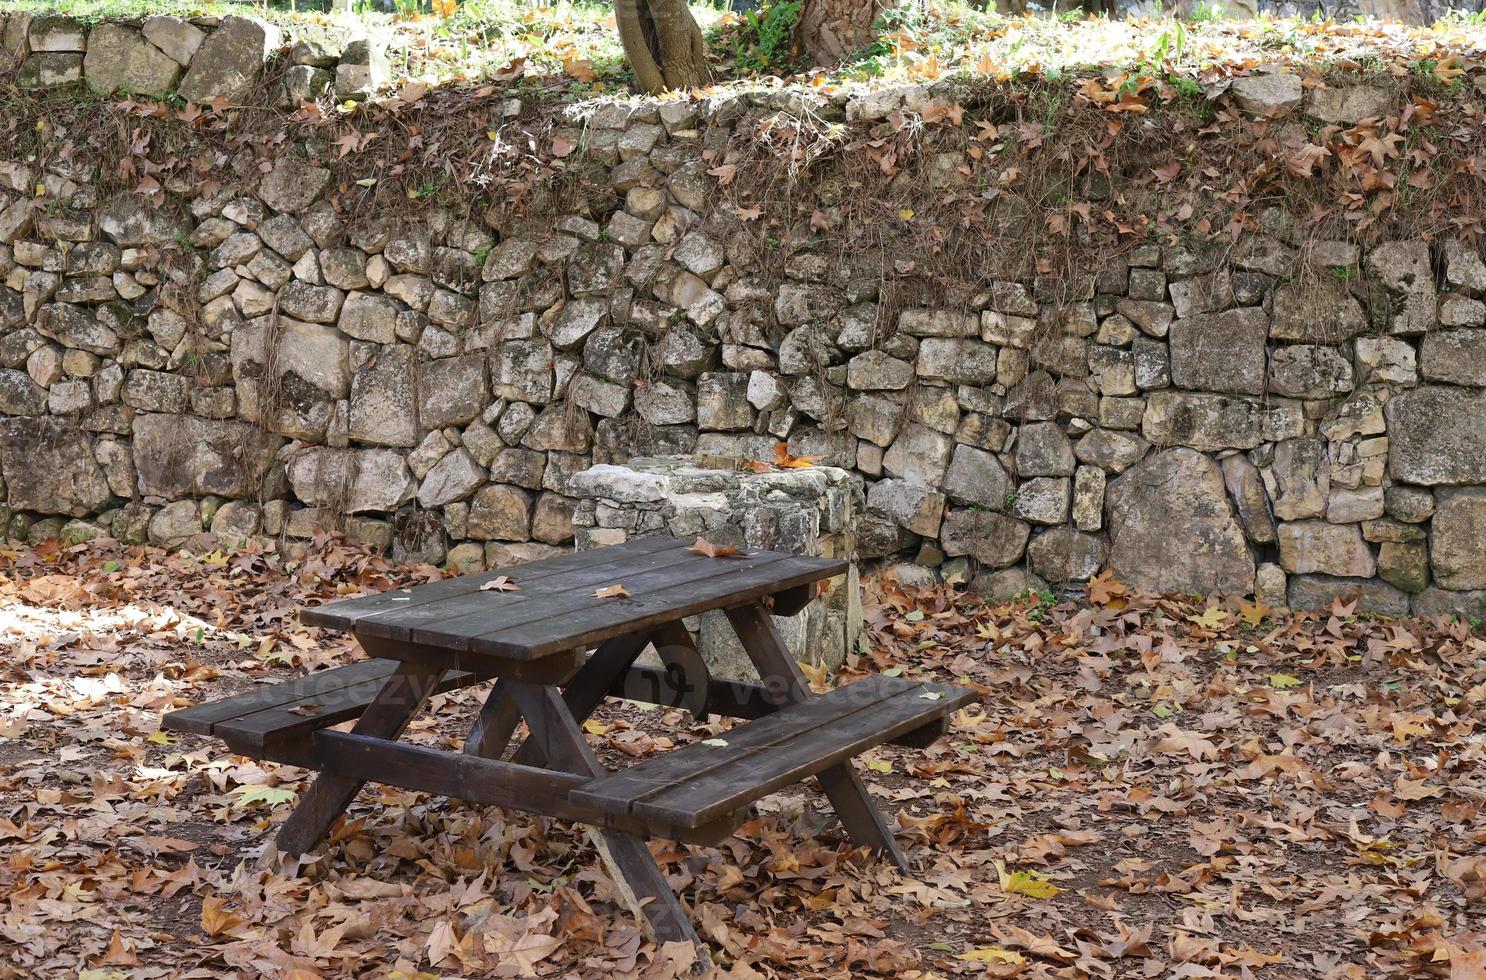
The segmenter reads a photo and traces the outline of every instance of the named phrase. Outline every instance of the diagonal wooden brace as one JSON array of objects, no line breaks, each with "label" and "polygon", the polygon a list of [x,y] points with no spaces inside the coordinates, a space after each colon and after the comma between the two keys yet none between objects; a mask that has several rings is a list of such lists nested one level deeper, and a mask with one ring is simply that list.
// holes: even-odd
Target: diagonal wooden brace
[{"label": "diagonal wooden brace", "polygon": [[[352,729],[356,734],[376,738],[396,740],[436,688],[444,670],[413,663],[402,663],[388,679]],[[297,856],[315,847],[327,834],[337,818],[343,813],[363,785],[363,780],[325,771],[319,775],[279,831],[276,844],[281,852]]]},{"label": "diagonal wooden brace", "polygon": [[[759,673],[765,690],[778,704],[802,703],[813,698],[803,675],[769,614],[759,602],[725,610],[729,621]],[[909,865],[851,762],[847,761],[818,774],[817,779],[850,839],[886,857],[902,870],[909,870]]]}]

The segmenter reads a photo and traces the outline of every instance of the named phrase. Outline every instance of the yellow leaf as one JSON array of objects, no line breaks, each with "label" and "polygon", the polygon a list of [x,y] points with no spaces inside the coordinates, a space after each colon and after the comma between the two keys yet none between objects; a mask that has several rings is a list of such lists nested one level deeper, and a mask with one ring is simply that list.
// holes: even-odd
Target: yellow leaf
[{"label": "yellow leaf", "polygon": [[1457,55],[1453,55],[1438,62],[1433,69],[1433,73],[1439,82],[1446,85],[1452,84],[1466,72],[1461,63],[1461,58]]},{"label": "yellow leaf", "polygon": [[773,462],[775,466],[783,468],[811,468],[818,457],[811,456],[795,457],[790,453],[786,444],[781,442],[775,444],[774,451],[775,458]]},{"label": "yellow leaf", "polygon": [[296,798],[297,794],[290,790],[279,787],[245,785],[236,787],[232,792],[238,796],[238,804],[245,807],[256,804],[265,804],[271,807],[277,806],[291,802]]},{"label": "yellow leaf", "polygon": [[1292,675],[1286,674],[1275,674],[1269,676],[1268,681],[1271,686],[1278,689],[1284,689],[1299,686],[1303,684],[1302,680]]},{"label": "yellow leaf", "polygon": [[956,958],[962,961],[995,964],[1004,964],[1013,965],[1025,962],[1025,958],[1020,954],[1014,951],[992,946],[978,948],[959,954]]},{"label": "yellow leaf", "polygon": [[866,762],[867,768],[872,771],[886,774],[893,772],[893,765],[891,761],[873,759]]},{"label": "yellow leaf", "polygon": [[162,745],[167,745],[174,744],[176,739],[161,731],[157,731],[146,737],[147,741],[153,744]]},{"label": "yellow leaf", "polygon": [[1256,598],[1253,604],[1243,600],[1239,601],[1240,619],[1249,626],[1259,626],[1270,611],[1269,607],[1260,600]]},{"label": "yellow leaf", "polygon": [[591,734],[603,736],[613,730],[613,726],[604,723],[596,720],[591,719],[584,722],[582,726],[583,730]]},{"label": "yellow leaf", "polygon": [[1391,723],[1395,739],[1400,745],[1406,742],[1412,737],[1426,735],[1430,733],[1429,727],[1412,718],[1406,719],[1396,719]]},{"label": "yellow leaf", "polygon": [[1030,871],[1007,871],[1004,862],[997,860],[995,864],[997,869],[1002,890],[1010,894],[1018,894],[1035,898],[1052,898],[1062,890],[1051,883],[1045,875]]},{"label": "yellow leaf", "polygon": [[1189,621],[1205,628],[1212,629],[1221,628],[1228,620],[1228,612],[1217,607],[1208,607],[1201,615],[1188,617]]},{"label": "yellow leaf", "polygon": [[911,220],[915,215],[914,209],[905,207],[898,212],[900,218],[905,221]]}]

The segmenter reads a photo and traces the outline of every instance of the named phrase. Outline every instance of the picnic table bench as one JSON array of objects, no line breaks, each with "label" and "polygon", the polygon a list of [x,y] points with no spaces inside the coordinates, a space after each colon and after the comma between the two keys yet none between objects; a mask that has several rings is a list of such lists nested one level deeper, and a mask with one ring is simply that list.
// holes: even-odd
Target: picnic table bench
[{"label": "picnic table bench", "polygon": [[[926,746],[942,734],[948,715],[974,697],[966,688],[877,675],[817,696],[811,692],[770,616],[798,613],[814,596],[817,582],[845,572],[845,562],[762,551],[742,557],[709,557],[672,538],[646,538],[607,548],[335,602],[300,612],[306,624],[351,631],[371,658],[165,715],[164,728],[219,737],[235,753],[319,770],[318,777],[278,832],[279,850],[298,856],[323,840],[366,780],[585,824],[624,895],[658,941],[697,940],[689,920],[645,843],[649,837],[709,844],[731,835],[760,797],[814,776],[852,839],[906,868],[906,862],[855,769],[851,759],[880,743]],[[581,724],[610,696],[747,720],[718,738],[702,740],[610,774],[585,740]],[[460,753],[398,741],[405,727],[431,696],[489,679],[495,682]],[[681,620],[708,610],[722,610],[759,673],[760,684],[711,677]],[[529,732],[508,760],[505,753],[522,720]],[[647,647],[654,647],[661,666],[636,663]],[[355,719],[349,732],[331,728]]]}]

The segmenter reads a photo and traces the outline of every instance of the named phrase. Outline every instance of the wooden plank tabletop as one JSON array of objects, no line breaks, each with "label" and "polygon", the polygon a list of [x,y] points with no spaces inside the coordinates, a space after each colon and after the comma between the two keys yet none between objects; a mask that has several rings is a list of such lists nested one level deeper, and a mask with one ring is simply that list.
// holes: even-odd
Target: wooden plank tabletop
[{"label": "wooden plank tabletop", "polygon": [[[624,544],[373,595],[338,601],[300,612],[305,624],[355,631],[362,635],[521,660],[537,659],[713,609],[729,608],[846,572],[846,561],[763,551],[749,552],[746,557],[711,558],[690,550],[690,543],[669,538],[640,538]],[[482,590],[482,585],[505,575],[515,587],[510,591]],[[594,592],[621,584],[629,596],[600,599]]]}]

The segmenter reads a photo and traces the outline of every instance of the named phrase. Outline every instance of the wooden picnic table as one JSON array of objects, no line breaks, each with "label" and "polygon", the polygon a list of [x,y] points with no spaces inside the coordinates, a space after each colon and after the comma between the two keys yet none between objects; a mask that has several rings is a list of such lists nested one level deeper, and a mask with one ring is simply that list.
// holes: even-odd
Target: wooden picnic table
[{"label": "wooden picnic table", "polygon": [[[974,696],[961,687],[877,675],[818,696],[812,693],[770,616],[796,614],[815,596],[816,583],[847,571],[844,561],[761,551],[742,557],[710,557],[673,538],[645,538],[608,548],[331,603],[301,612],[303,623],[351,631],[371,658],[168,714],[162,723],[171,730],[215,735],[239,754],[316,769],[320,773],[276,838],[281,852],[299,855],[321,842],[366,780],[585,824],[627,901],[658,941],[697,940],[688,917],[644,841],[653,838],[712,844],[732,833],[759,797],[814,776],[851,839],[906,867],[904,858],[851,762],[855,756],[881,743],[927,746],[943,732],[947,716]],[[581,724],[610,696],[748,720],[718,738],[702,740],[610,774],[585,740]],[[496,680],[460,753],[399,741],[404,728],[432,695],[492,679]],[[681,619],[722,609],[760,676],[758,683],[711,678]],[[508,760],[505,754],[521,720],[530,732]],[[655,648],[661,667],[636,663],[648,646]],[[355,719],[349,732],[331,727]]]}]

